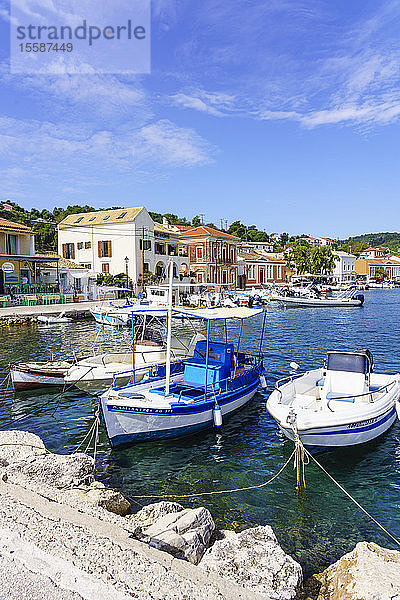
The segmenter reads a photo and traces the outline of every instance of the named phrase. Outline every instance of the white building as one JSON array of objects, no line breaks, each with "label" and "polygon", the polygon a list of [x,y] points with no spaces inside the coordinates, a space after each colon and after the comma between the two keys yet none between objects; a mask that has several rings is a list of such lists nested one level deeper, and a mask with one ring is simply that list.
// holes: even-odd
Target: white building
[{"label": "white building", "polygon": [[304,238],[309,244],[316,247],[320,247],[325,246],[332,247],[334,243],[333,239],[321,237],[307,237],[305,238]]},{"label": "white building", "polygon": [[350,283],[356,279],[356,256],[347,253],[342,251],[334,251],[333,254],[337,259],[332,274],[332,279],[337,282],[342,283],[346,282]]},{"label": "white building", "polygon": [[134,207],[68,215],[58,226],[58,247],[61,257],[78,263],[93,273],[108,273],[115,275],[128,272],[129,276],[135,284],[147,272],[155,275],[160,279],[164,279],[169,261],[173,256],[174,274],[175,279],[180,279],[180,273],[189,273],[188,256],[178,256],[179,234],[154,223],[145,207]]},{"label": "white building", "polygon": [[274,244],[270,242],[241,242],[238,247],[239,252],[246,253],[250,253],[254,252],[261,253],[259,252],[268,253],[273,252]]}]

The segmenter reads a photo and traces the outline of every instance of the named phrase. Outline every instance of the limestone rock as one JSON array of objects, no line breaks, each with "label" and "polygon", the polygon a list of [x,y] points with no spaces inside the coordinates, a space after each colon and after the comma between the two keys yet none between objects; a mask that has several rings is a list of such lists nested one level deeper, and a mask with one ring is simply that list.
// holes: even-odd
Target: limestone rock
[{"label": "limestone rock", "polygon": [[306,586],[309,596],[316,600],[400,600],[400,552],[383,548],[374,543],[361,542],[356,545],[353,551],[345,555],[338,561],[329,567],[323,572],[315,576],[308,581]]},{"label": "limestone rock", "polygon": [[223,531],[223,539],[217,540],[214,544],[205,554],[201,561],[199,566],[209,572],[213,572],[271,600],[291,600],[295,598],[302,584],[302,570],[299,564],[282,550],[272,529],[268,526],[261,526],[245,530],[239,534]]},{"label": "limestone rock", "polygon": [[27,432],[15,430],[9,431],[0,431],[0,459],[2,466],[6,466],[11,463],[33,457],[34,456],[46,454],[46,449],[42,440],[37,435]]},{"label": "limestone rock", "polygon": [[124,517],[131,509],[130,503],[125,499],[121,493],[115,490],[106,488],[101,482],[95,481],[85,489],[72,490],[72,493],[77,495],[81,498],[116,514]]},{"label": "limestone rock", "polygon": [[176,513],[184,510],[184,507],[178,503],[174,502],[163,501],[151,504],[145,506],[139,511],[130,517],[139,526],[144,529],[152,525],[160,518],[171,513]]},{"label": "limestone rock", "polygon": [[209,511],[203,507],[195,509],[184,509],[180,504],[171,502],[162,502],[145,507],[133,517],[133,522],[139,526],[135,535],[140,539],[159,549],[170,553],[179,558],[185,559],[194,564],[198,564],[206,549],[215,528],[215,524]]},{"label": "limestone rock", "polygon": [[27,479],[35,482],[35,484],[43,484],[59,489],[75,487],[91,483],[93,479],[93,472],[94,462],[92,458],[82,453],[78,453],[71,455],[60,455],[48,453],[11,463],[6,469],[7,480],[12,483],[20,484],[24,484]]}]

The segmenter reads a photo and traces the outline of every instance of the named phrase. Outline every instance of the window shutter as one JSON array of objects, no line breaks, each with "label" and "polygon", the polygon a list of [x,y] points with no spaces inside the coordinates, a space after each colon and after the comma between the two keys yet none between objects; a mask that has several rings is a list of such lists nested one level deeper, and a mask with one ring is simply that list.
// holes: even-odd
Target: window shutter
[{"label": "window shutter", "polygon": [[62,254],[65,259],[66,257],[66,244],[62,244]]},{"label": "window shutter", "polygon": [[70,244],[71,252],[71,258],[72,260],[75,259],[75,244],[73,243]]},{"label": "window shutter", "polygon": [[98,241],[98,257],[102,258],[101,257],[102,255],[101,252],[101,241]]},{"label": "window shutter", "polygon": [[108,246],[108,257],[112,257],[111,242],[112,241],[109,241],[107,242]]}]

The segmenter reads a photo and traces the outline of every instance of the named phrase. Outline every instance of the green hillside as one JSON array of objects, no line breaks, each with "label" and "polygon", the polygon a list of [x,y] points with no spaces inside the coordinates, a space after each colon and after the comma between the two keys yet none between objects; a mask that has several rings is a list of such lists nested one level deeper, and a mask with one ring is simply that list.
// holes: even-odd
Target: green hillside
[{"label": "green hillside", "polygon": [[382,232],[378,233],[369,233],[350,237],[344,240],[339,240],[339,245],[343,248],[356,254],[369,247],[383,246],[387,247],[396,252],[397,252],[400,247],[400,233],[396,232]]}]

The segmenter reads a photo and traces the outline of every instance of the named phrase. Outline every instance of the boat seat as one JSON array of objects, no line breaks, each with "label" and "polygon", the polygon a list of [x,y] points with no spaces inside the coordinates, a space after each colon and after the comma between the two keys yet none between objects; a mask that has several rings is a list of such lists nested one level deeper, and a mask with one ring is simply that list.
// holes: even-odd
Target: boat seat
[{"label": "boat seat", "polygon": [[315,405],[316,399],[316,397],[308,394],[296,394],[295,399],[296,403],[296,407],[301,408],[309,408]]},{"label": "boat seat", "polygon": [[355,401],[354,395],[350,394],[341,394],[332,392],[328,392],[326,395],[326,399],[329,400],[334,400],[339,401],[350,402],[354,403]]},{"label": "boat seat", "polygon": [[332,400],[336,399],[340,401],[354,402],[356,397],[369,392],[366,382],[365,374],[347,371],[336,371],[327,369],[326,374],[325,383],[320,394],[328,400]]}]

